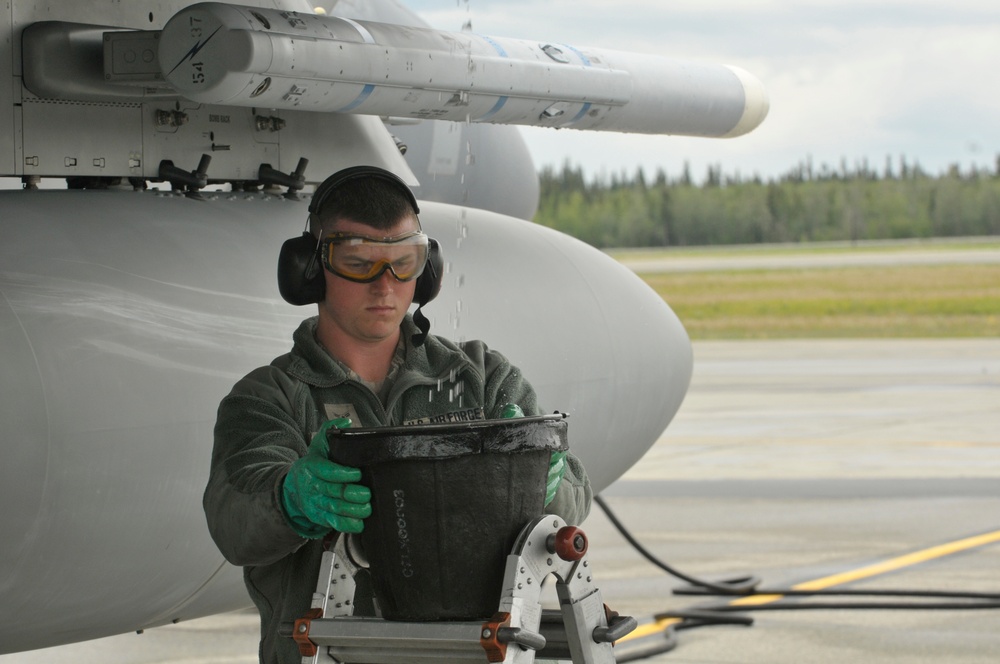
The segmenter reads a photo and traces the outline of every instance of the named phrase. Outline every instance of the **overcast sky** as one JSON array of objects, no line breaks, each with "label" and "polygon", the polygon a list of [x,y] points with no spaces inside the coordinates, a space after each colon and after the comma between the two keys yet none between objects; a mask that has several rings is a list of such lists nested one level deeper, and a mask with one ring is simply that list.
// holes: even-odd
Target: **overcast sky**
[{"label": "overcast sky", "polygon": [[456,31],[469,19],[475,32],[493,36],[534,39],[735,65],[756,75],[768,90],[771,107],[767,120],[751,134],[733,139],[707,139],[528,128],[521,130],[539,167],[572,162],[592,176],[624,171],[632,175],[640,164],[650,177],[659,167],[676,177],[687,160],[698,180],[711,164],[721,165],[724,173],[776,177],[810,157],[816,169],[825,163],[837,169],[844,158],[849,166],[865,158],[881,172],[889,155],[897,169],[901,155],[934,174],[957,162],[965,170],[974,164],[994,170],[1000,147],[1000,7],[998,0],[919,0],[868,2],[845,0],[412,0],[404,3],[436,28]]}]

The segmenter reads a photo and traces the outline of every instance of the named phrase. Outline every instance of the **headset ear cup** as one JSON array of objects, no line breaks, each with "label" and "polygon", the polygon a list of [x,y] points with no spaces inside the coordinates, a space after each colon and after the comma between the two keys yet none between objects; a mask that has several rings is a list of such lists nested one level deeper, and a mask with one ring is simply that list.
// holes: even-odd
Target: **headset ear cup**
[{"label": "headset ear cup", "polygon": [[321,302],[325,297],[325,278],[317,256],[317,240],[310,232],[305,232],[300,236],[284,241],[279,254],[277,274],[279,291],[283,299],[288,303],[299,306]]},{"label": "headset ear cup", "polygon": [[414,293],[414,302],[422,306],[435,298],[441,290],[443,278],[443,260],[439,243],[433,238],[428,239],[428,250],[427,263],[422,274],[418,277]]}]

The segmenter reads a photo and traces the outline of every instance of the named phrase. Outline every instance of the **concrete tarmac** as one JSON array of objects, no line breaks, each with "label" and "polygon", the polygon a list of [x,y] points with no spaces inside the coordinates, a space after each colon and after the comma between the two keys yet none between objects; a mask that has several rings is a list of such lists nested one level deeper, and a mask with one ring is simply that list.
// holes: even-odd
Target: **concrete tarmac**
[{"label": "concrete tarmac", "polygon": [[[674,423],[638,465],[602,494],[610,506],[648,550],[687,574],[712,580],[755,574],[767,590],[807,584],[831,588],[1000,592],[1000,339],[972,340],[786,341],[696,342],[694,376],[690,392]],[[779,664],[864,662],[985,664],[1000,660],[1000,609],[917,609],[753,611],[754,626],[705,626],[672,633],[676,648],[644,661],[684,664]],[[257,618],[246,611],[75,645],[0,657],[0,664],[72,661],[78,664],[154,663],[171,664],[249,664],[256,661]],[[644,641],[621,642],[619,649],[668,644],[663,631],[652,626],[650,615],[728,601],[673,593],[686,584],[666,574],[634,552],[596,505],[584,526],[590,540],[590,560],[606,603],[614,609],[643,619]],[[868,601],[872,598],[832,597],[818,601]],[[874,599],[912,604],[919,600],[895,597]],[[818,599],[795,599],[804,606]]]},{"label": "concrete tarmac", "polygon": [[[1000,596],[1000,340],[948,340],[695,342],[695,372],[688,398],[667,433],[634,468],[603,494],[609,505],[641,541],[658,556],[688,574],[714,580],[757,574],[763,588],[782,588],[819,581],[828,588],[988,592]],[[712,626],[676,632],[676,649],[646,661],[685,663],[997,662],[1000,657],[1000,609],[954,609],[748,611],[754,626]],[[638,616],[728,601],[670,594],[685,583],[663,573],[631,549],[596,508],[587,524],[605,601],[618,611]],[[835,597],[795,600],[803,605],[821,601],[894,601],[914,605],[916,599]]]}]

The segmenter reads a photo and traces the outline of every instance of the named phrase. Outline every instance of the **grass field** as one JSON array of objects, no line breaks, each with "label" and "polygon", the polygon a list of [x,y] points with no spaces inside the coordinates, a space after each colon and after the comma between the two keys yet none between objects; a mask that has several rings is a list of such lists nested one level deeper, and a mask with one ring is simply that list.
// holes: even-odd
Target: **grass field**
[{"label": "grass field", "polygon": [[[693,339],[865,338],[980,337],[1000,337],[1000,264],[956,264],[838,267],[807,269],[766,269],[644,273],[639,275],[672,306]],[[733,248],[719,250],[719,256],[732,255]],[[698,255],[711,257],[711,251],[700,249]]]}]

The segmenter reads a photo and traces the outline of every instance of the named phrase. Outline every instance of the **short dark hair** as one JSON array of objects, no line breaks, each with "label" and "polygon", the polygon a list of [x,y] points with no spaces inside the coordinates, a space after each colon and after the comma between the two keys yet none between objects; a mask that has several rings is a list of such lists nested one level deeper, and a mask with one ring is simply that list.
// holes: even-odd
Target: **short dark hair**
[{"label": "short dark hair", "polygon": [[349,218],[378,230],[389,230],[405,217],[412,214],[416,219],[416,213],[407,194],[394,184],[378,177],[359,177],[342,183],[325,197],[317,214],[312,217],[310,226],[313,233],[319,235],[330,228],[340,218]]}]

